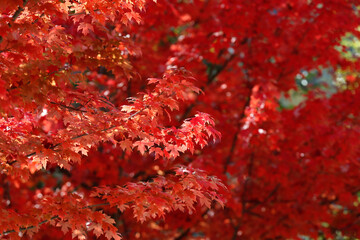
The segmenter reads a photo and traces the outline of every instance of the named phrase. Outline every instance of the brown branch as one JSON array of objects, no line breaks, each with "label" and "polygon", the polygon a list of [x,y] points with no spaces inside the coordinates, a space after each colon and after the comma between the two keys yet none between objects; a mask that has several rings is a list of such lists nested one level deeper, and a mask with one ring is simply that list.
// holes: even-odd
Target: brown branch
[{"label": "brown branch", "polygon": [[73,16],[85,14],[87,13],[84,11],[81,12],[68,14],[69,16]]},{"label": "brown branch", "polygon": [[[224,61],[224,63],[217,68],[214,73],[212,73],[214,69],[212,66],[208,75],[208,79],[206,85],[200,88],[203,92],[207,86],[211,85],[219,74],[224,71],[230,62],[235,58],[236,54],[234,53],[232,54],[231,54],[229,58]],[[180,119],[183,120],[186,118],[187,118],[191,111],[195,106],[194,102],[185,109],[184,113]],[[246,37],[241,40],[240,45],[243,45],[247,43],[248,42],[248,38]],[[224,53],[225,49],[223,49],[219,52],[218,57],[219,59],[222,55]]]},{"label": "brown branch", "polygon": [[[211,67],[210,71],[206,85],[201,87],[201,91],[204,91],[206,87],[212,84],[216,78],[221,72],[225,70],[229,63],[234,59],[235,55],[236,54],[232,54],[228,59],[226,59],[222,65],[216,69],[215,70],[213,74],[213,68]],[[185,109],[184,113],[180,119],[183,120],[187,118],[191,111],[195,106],[194,102]],[[221,54],[218,55],[221,56]]]},{"label": "brown branch", "polygon": [[[68,16],[73,16],[85,14],[89,14],[85,11],[81,11],[83,12],[73,13],[68,14]],[[96,12],[100,12],[100,10],[98,9],[96,9],[92,11]]]},{"label": "brown branch", "polygon": [[12,50],[9,48],[4,48],[6,49],[0,50],[0,53],[6,52]]},{"label": "brown branch", "polygon": [[246,196],[248,189],[248,184],[252,175],[253,168],[254,162],[254,154],[253,152],[250,156],[248,171],[248,175],[246,179],[245,180],[244,185],[244,189],[241,197],[242,207],[242,214],[244,215],[245,212],[248,212],[245,207],[247,202],[246,197]]},{"label": "brown branch", "polygon": [[[47,220],[45,220],[37,224],[36,226],[34,225],[27,227],[23,227],[19,228],[20,233],[22,231],[24,231],[35,228],[36,227],[46,223],[52,220],[59,218],[58,216],[53,216],[53,217]],[[8,234],[10,233],[17,232],[14,229],[13,230],[9,230],[2,233],[2,235]]]},{"label": "brown branch", "polygon": [[[179,236],[174,239],[175,240],[180,240],[186,237],[190,232],[190,228],[191,230],[190,226],[189,228],[185,229]],[[209,208],[202,214],[202,218],[203,217],[208,213],[209,209]]]},{"label": "brown branch", "polygon": [[234,227],[234,230],[231,240],[236,240],[237,236],[237,233],[239,229],[240,225],[238,223],[238,225]]},{"label": "brown branch", "polygon": [[57,105],[63,108],[71,110],[83,112],[87,112],[86,110],[82,110],[78,108],[73,108],[75,107],[67,106],[59,103],[53,102],[49,102],[52,104]]},{"label": "brown branch", "polygon": [[262,204],[264,204],[270,200],[275,194],[279,189],[280,188],[280,184],[278,182],[274,188],[263,201],[256,203],[252,206],[246,209],[246,211],[250,211],[257,207],[258,206]]},{"label": "brown branch", "polygon": [[180,240],[187,236],[189,234],[190,230],[190,228],[188,228],[182,232],[179,236],[174,239],[176,240]]},{"label": "brown branch", "polygon": [[43,13],[38,17],[40,18],[38,18],[32,22],[32,24],[36,24],[45,14]]},{"label": "brown branch", "polygon": [[94,208],[102,206],[108,206],[111,204],[107,203],[101,203],[97,204],[91,205],[81,208],[83,209],[90,208]]},{"label": "brown branch", "polygon": [[257,213],[253,212],[249,210],[246,210],[243,212],[256,217],[261,219],[265,218],[263,216]]},{"label": "brown branch", "polygon": [[[210,71],[210,74],[208,76],[208,80],[207,85],[210,85],[221,72],[226,69],[226,68],[230,62],[234,59],[235,55],[236,54],[232,54],[229,58],[225,60],[223,64],[219,67],[212,73],[212,71]],[[223,53],[219,54],[219,55],[223,55],[221,54]],[[212,68],[211,70],[213,70]]]},{"label": "brown branch", "polygon": [[14,14],[12,18],[12,21],[15,22],[16,20],[24,10],[24,8],[28,2],[30,0],[23,0],[23,6],[19,6],[15,13]]},{"label": "brown branch", "polygon": [[227,156],[223,171],[223,173],[227,173],[227,169],[232,160],[236,145],[236,144],[238,140],[238,136],[242,126],[242,122],[241,120],[245,118],[246,114],[246,110],[250,105],[252,91],[252,87],[250,85],[249,88],[249,93],[246,100],[245,104],[242,110],[242,112],[237,125],[235,134],[234,135],[231,145],[230,151],[228,156]]},{"label": "brown branch", "polygon": [[279,221],[276,222],[276,224],[270,226],[270,228],[266,231],[261,234],[260,239],[269,239],[265,237],[268,233],[273,231],[274,227],[275,228],[281,223],[285,220],[289,218],[287,214],[286,216],[283,216],[277,220]]}]

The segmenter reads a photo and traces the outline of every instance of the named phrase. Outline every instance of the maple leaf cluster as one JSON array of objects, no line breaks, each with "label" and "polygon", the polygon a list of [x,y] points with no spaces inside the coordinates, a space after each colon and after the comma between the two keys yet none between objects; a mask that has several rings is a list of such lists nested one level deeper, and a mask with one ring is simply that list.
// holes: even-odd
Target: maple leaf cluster
[{"label": "maple leaf cluster", "polygon": [[108,0],[0,0],[0,201],[0,239],[7,239],[184,239],[278,239],[359,237],[360,131],[360,94],[359,35],[360,2],[356,0],[243,0],[196,0],[192,1]]},{"label": "maple leaf cluster", "polygon": [[[149,79],[149,86],[145,92],[136,95],[120,93],[121,101],[114,101],[95,76],[102,68],[113,77],[117,87],[129,83],[136,73],[129,59],[140,54],[139,48],[124,33],[133,24],[141,22],[139,13],[144,9],[144,1],[119,1],[110,6],[106,1],[86,2],[68,1],[17,1],[4,3],[1,8],[3,17],[1,21],[1,108],[1,178],[5,188],[1,188],[4,199],[1,206],[2,218],[0,225],[0,233],[4,238],[41,237],[40,226],[58,228],[66,235],[73,238],[86,239],[89,234],[110,239],[121,239],[114,218],[95,207],[117,204],[117,208],[123,212],[128,205],[132,206],[135,219],[141,221],[162,216],[167,212],[187,209],[191,212],[197,202],[210,208],[213,200],[223,204],[218,189],[226,187],[218,181],[194,170],[188,178],[187,167],[175,168],[176,177],[161,176],[151,182],[125,178],[116,183],[107,184],[95,190],[96,184],[84,189],[77,184],[73,185],[71,178],[72,172],[94,151],[106,143],[128,155],[137,150],[142,155],[150,155],[163,164],[174,161],[184,151],[194,152],[195,148],[205,146],[212,137],[215,142],[221,135],[214,128],[215,122],[209,115],[199,112],[192,118],[184,120],[182,126],[165,126],[172,118],[169,112],[179,109],[179,101],[186,101],[201,91],[193,85],[194,78],[184,69],[172,68],[164,71],[163,77]],[[68,175],[68,180],[53,184],[54,173],[59,171],[60,177]],[[23,189],[22,197],[17,198],[11,192],[16,189]],[[129,181],[124,189],[115,187],[125,179]],[[35,188],[30,186],[40,181],[45,187]],[[104,201],[97,204],[99,194]]]}]

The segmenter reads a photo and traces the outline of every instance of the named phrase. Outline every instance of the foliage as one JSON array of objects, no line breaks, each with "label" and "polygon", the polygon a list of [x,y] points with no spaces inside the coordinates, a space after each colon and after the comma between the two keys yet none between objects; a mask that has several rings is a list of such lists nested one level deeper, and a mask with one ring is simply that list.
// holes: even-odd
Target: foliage
[{"label": "foliage", "polygon": [[191,1],[103,0],[0,0],[0,114],[0,172],[0,237],[6,239],[93,239],[262,239],[359,237],[360,129],[360,102],[358,47],[360,13],[357,0],[243,0],[195,0]]}]

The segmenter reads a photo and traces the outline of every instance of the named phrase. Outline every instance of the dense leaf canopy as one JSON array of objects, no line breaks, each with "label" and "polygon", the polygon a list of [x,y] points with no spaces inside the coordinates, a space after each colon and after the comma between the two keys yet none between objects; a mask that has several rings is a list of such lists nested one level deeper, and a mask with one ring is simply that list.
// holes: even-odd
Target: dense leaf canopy
[{"label": "dense leaf canopy", "polygon": [[360,91],[359,38],[360,2],[356,0],[130,0],[0,0],[0,210],[0,238],[7,239],[215,239],[266,239],[333,238],[337,236],[360,237]]}]

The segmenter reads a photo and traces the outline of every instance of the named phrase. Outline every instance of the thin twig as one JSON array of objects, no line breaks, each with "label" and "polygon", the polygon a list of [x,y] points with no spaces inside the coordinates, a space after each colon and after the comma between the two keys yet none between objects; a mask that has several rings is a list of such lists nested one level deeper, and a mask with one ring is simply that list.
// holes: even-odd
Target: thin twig
[{"label": "thin twig", "polygon": [[[37,224],[38,225],[34,225],[27,227],[21,227],[20,226],[19,231],[24,231],[35,228],[36,227],[46,223],[52,220],[57,219],[60,217],[56,215],[50,218],[51,219],[44,220]],[[101,204],[97,204],[86,206],[80,209],[82,209],[93,208],[101,206],[106,206],[111,205],[108,203],[99,203]],[[11,233],[16,232],[14,229],[13,230],[9,230],[2,233],[2,235],[3,235]]]},{"label": "thin twig", "polygon": [[257,207],[258,206],[262,204],[264,204],[270,200],[272,196],[274,196],[276,192],[277,192],[280,187],[280,186],[279,182],[274,188],[263,201],[256,203],[250,207],[245,210],[247,211],[249,210],[250,211]]},{"label": "thin twig", "polygon": [[[23,227],[19,228],[20,233],[22,231],[24,231],[35,228],[36,227],[46,223],[52,220],[59,218],[58,216],[53,216],[53,217],[47,220],[45,220],[39,223],[35,226],[34,225],[27,227]],[[9,230],[2,233],[2,235],[8,234],[10,233],[17,232],[14,229],[13,230]]]},{"label": "thin twig", "polygon": [[67,106],[59,103],[53,102],[49,102],[52,104],[57,105],[63,108],[65,108],[71,110],[83,112],[87,112],[86,110],[82,110],[78,108],[73,108],[75,107]]},{"label": "thin twig", "polygon": [[[128,117],[127,116],[126,120],[130,120],[132,118],[136,116],[145,110],[149,106],[145,106],[144,108],[132,114]],[[94,132],[90,133],[86,133],[72,137],[70,140],[73,140],[86,136],[96,133],[97,132]],[[112,129],[118,126],[111,126],[109,127],[101,130],[99,131],[104,132]],[[48,149],[53,150],[59,146],[63,144],[64,143],[58,143],[56,144],[50,148]],[[32,152],[32,153],[26,155],[26,157],[30,157],[35,155],[37,154],[36,152]],[[16,160],[10,163],[9,164],[11,165],[16,162]]]},{"label": "thin twig", "polygon": [[[180,240],[186,237],[190,232],[191,228],[188,228],[184,230],[179,236],[174,239],[176,240]],[[202,214],[202,218],[203,217],[208,213],[209,209],[209,208]]]},{"label": "thin twig", "polygon": [[[232,54],[228,59],[226,59],[222,65],[216,69],[215,70],[213,74],[213,69],[211,69],[209,75],[208,74],[208,79],[206,85],[201,87],[201,91],[204,91],[206,87],[212,84],[216,78],[221,72],[225,70],[229,63],[234,59],[235,55],[236,54]],[[187,118],[191,111],[195,106],[194,102],[185,109],[184,113],[180,119],[183,120]]]},{"label": "thin twig", "polygon": [[238,140],[238,136],[242,126],[242,119],[244,119],[246,115],[246,111],[247,109],[250,105],[252,91],[252,87],[250,85],[249,89],[249,93],[247,97],[246,101],[242,110],[242,112],[237,124],[236,131],[233,138],[229,154],[226,159],[225,165],[224,166],[223,173],[227,173],[227,169],[232,160],[236,145]]}]

